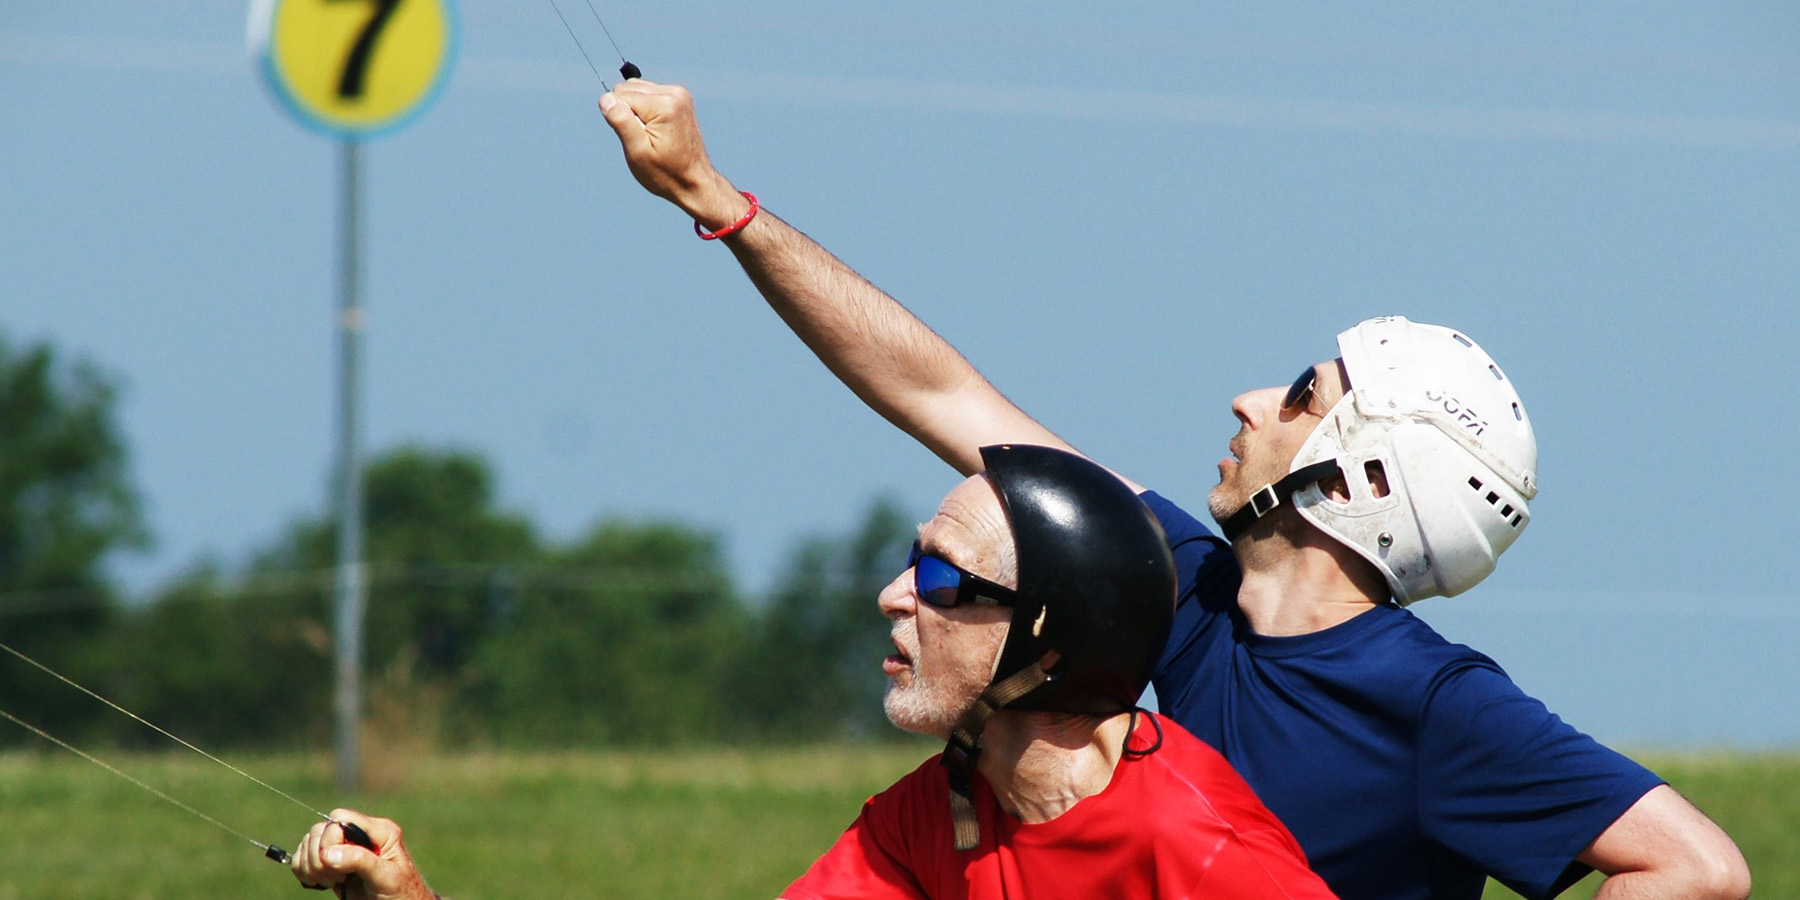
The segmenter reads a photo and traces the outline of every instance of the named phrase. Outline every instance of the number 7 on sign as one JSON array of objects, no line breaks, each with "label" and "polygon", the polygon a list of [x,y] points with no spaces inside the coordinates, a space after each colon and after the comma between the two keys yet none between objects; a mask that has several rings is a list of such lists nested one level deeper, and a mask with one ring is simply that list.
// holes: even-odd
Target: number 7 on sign
[{"label": "number 7 on sign", "polygon": [[377,40],[381,32],[403,0],[328,0],[328,2],[372,2],[374,9],[345,58],[336,89],[337,96],[346,99],[355,99],[363,96],[365,75]]},{"label": "number 7 on sign", "polygon": [[365,138],[393,131],[415,118],[438,94],[447,81],[457,42],[455,0],[252,0],[248,34],[253,55],[277,100],[304,125],[334,136]]}]

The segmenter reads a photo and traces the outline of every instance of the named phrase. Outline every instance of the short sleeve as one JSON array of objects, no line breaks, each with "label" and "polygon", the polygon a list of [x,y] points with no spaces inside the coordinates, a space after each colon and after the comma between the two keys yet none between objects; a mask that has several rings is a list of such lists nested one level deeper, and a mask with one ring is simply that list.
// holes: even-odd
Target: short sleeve
[{"label": "short sleeve", "polygon": [[1566,724],[1539,701],[1523,693],[1497,666],[1470,663],[1444,676],[1430,695],[1422,717],[1418,756],[1420,820],[1427,839],[1481,868],[1529,900],[1551,898],[1590,871],[1574,858],[1644,794],[1663,782],[1650,771]]}]

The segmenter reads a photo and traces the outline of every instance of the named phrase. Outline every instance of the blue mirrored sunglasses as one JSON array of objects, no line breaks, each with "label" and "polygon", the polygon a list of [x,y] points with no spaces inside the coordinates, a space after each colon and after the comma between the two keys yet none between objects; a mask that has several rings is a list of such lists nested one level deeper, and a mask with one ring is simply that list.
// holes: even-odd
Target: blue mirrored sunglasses
[{"label": "blue mirrored sunglasses", "polygon": [[941,558],[924,551],[916,540],[912,545],[907,564],[913,571],[917,596],[926,603],[939,608],[951,608],[965,604],[985,606],[1008,607],[1015,605],[1017,598],[1016,592],[968,572]]}]

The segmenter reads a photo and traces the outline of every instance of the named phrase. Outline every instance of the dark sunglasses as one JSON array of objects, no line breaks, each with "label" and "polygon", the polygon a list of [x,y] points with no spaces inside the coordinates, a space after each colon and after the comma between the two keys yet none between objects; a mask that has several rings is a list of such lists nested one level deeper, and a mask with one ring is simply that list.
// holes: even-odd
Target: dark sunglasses
[{"label": "dark sunglasses", "polygon": [[1302,410],[1309,410],[1317,378],[1316,367],[1308,366],[1289,388],[1280,407],[1281,411]]},{"label": "dark sunglasses", "polygon": [[923,551],[919,543],[915,540],[909,554],[907,567],[913,570],[916,593],[921,600],[935,607],[950,608],[966,604],[983,606],[1008,607],[1015,605],[1017,598],[1016,592],[970,573],[936,556]]}]

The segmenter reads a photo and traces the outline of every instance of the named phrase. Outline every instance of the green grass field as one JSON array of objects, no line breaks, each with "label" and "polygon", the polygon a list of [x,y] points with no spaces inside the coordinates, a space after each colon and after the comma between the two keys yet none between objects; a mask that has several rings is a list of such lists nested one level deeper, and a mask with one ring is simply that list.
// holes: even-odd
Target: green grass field
[{"label": "green grass field", "polygon": [[[334,796],[324,758],[259,757],[231,761],[322,810],[342,803],[401,820],[416,858],[435,888],[459,900],[587,898],[772,898],[818,854],[853,817],[863,799],[909,770],[934,750],[925,743],[898,746],[517,755],[434,755],[371,762],[370,777],[380,788],[353,799]],[[147,900],[182,897],[304,897],[283,868],[262,858],[258,849],[67,753],[0,754],[0,900]],[[1760,898],[1800,897],[1800,755],[1749,757],[1649,757],[1649,762],[1732,833],[1750,860]],[[103,758],[255,838],[291,848],[313,819],[299,807],[192,754]],[[1564,896],[1590,897],[1591,880]],[[1494,885],[1488,898],[1515,896]]]}]

